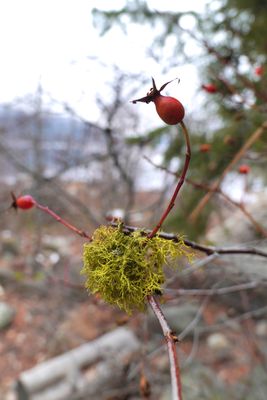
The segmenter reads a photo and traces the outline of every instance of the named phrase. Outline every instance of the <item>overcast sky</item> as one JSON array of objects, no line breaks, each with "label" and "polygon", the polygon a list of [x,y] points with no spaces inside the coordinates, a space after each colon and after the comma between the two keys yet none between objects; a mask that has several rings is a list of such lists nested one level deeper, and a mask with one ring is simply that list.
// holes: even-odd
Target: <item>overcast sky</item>
[{"label": "overcast sky", "polygon": [[[186,107],[190,107],[191,102],[197,83],[196,72],[193,65],[182,67],[175,71],[170,71],[168,76],[161,77],[161,67],[152,60],[146,56],[146,50],[152,38],[153,30],[148,27],[141,27],[131,26],[127,37],[116,27],[109,33],[103,37],[99,37],[99,31],[94,27],[91,12],[94,6],[105,10],[109,9],[111,4],[119,8],[124,5],[126,1],[93,0],[9,0],[0,2],[0,37],[1,59],[0,88],[0,103],[10,101],[19,96],[35,92],[39,82],[56,100],[63,101],[69,104],[90,121],[98,122],[99,117],[97,107],[95,103],[95,95],[104,93],[106,82],[112,78],[108,67],[102,69],[97,61],[93,61],[88,57],[94,57],[101,60],[107,66],[115,64],[123,70],[132,72],[141,71],[149,76],[155,76],[160,84],[177,76],[181,77],[181,82],[179,86],[179,94]],[[201,10],[205,4],[205,0],[189,0],[185,2],[169,0],[148,0],[147,4],[153,9],[182,11],[188,9]]]},{"label": "overcast sky", "polygon": [[[196,108],[198,97],[202,93],[198,93],[199,83],[196,66],[192,65],[182,66],[176,70],[170,70],[167,76],[161,76],[161,66],[147,56],[147,47],[152,40],[154,32],[149,26],[142,27],[130,26],[127,37],[116,27],[109,33],[103,37],[99,37],[99,31],[94,27],[91,12],[94,7],[106,10],[115,5],[118,9],[125,4],[125,0],[2,0],[0,4],[0,42],[1,56],[0,79],[0,103],[12,101],[16,98],[35,92],[40,81],[45,91],[49,92],[54,99],[68,104],[84,117],[92,122],[100,123],[101,119],[95,100],[96,95],[105,95],[106,85],[112,77],[112,69],[108,66],[117,65],[122,71],[139,72],[148,76],[153,76],[158,80],[159,85],[178,76],[181,80],[180,84],[168,88],[172,95],[179,98],[183,103],[188,113]],[[202,11],[207,0],[189,0],[185,1],[171,0],[147,0],[148,7],[160,11],[168,10],[179,11],[193,10]],[[155,118],[156,123],[160,122],[152,107],[148,107],[145,112]],[[101,67],[97,59],[107,66]]]}]

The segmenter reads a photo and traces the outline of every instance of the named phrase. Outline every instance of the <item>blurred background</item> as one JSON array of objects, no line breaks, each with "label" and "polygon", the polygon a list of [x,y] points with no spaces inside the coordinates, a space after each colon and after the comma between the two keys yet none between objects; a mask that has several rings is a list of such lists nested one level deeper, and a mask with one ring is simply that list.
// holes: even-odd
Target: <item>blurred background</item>
[{"label": "blurred background", "polygon": [[[136,315],[129,317],[85,293],[81,276],[83,239],[68,231],[49,216],[36,209],[26,211],[8,209],[12,201],[10,194],[30,194],[41,204],[49,207],[74,225],[90,234],[111,216],[122,218],[127,224],[142,228],[153,228],[170,197],[184,160],[185,145],[179,128],[163,124],[157,115],[153,104],[129,103],[133,99],[146,96],[153,76],[158,86],[178,77],[162,93],[178,98],[186,109],[185,122],[190,132],[192,155],[188,178],[163,229],[209,246],[237,248],[244,252],[249,249],[267,250],[267,64],[267,2],[260,0],[189,0],[183,4],[174,0],[60,1],[11,0],[0,4],[1,71],[0,76],[0,238],[0,397],[4,399],[37,399],[27,384],[22,395],[18,383],[22,372],[99,337],[123,324],[129,327],[140,346],[138,356],[133,354],[118,382],[107,380],[106,387],[95,384],[95,392],[57,397],[53,388],[43,399],[170,399],[170,394],[167,356],[157,324],[150,315]],[[192,265],[186,264],[167,279],[164,309],[170,324],[183,340],[179,346],[186,399],[266,399],[267,350],[266,258],[258,254],[210,255],[198,252]],[[146,376],[151,385],[151,395],[140,392],[139,384],[140,376]],[[77,374],[90,376],[79,370]]]}]

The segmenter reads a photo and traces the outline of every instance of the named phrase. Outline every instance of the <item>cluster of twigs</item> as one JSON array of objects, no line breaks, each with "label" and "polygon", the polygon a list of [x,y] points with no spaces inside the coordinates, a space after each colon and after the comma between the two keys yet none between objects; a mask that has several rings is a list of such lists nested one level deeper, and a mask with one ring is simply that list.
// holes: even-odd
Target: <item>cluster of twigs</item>
[{"label": "cluster of twigs", "polygon": [[[267,121],[264,121],[250,136],[226,167],[218,179],[212,185],[200,184],[186,177],[190,161],[191,154],[189,136],[184,122],[180,123],[185,140],[186,146],[186,154],[184,164],[180,174],[175,174],[160,165],[156,167],[164,169],[169,173],[175,175],[178,180],[177,184],[169,202],[159,220],[153,229],[143,229],[143,234],[149,240],[158,235],[164,239],[178,242],[179,238],[176,234],[162,232],[161,229],[164,222],[173,208],[178,195],[185,181],[196,189],[204,189],[206,193],[192,212],[189,217],[189,221],[196,221],[198,217],[204,208],[212,198],[214,194],[220,195],[227,201],[239,209],[243,214],[251,223],[257,232],[263,237],[267,238],[267,231],[251,214],[247,209],[244,204],[236,202],[229,196],[222,191],[221,186],[226,176],[241,159],[244,155],[251,147],[267,131]],[[176,347],[178,342],[185,336],[186,332],[183,332],[178,335],[171,330],[163,314],[156,297],[152,294],[147,297],[147,301],[155,314],[161,326],[167,345],[170,363],[173,400],[182,400],[182,387],[179,363]],[[267,252],[255,247],[226,247],[208,246],[185,239],[185,244],[191,248],[205,254],[209,257],[215,257],[219,255],[233,254],[252,255],[267,258]],[[171,292],[180,295],[189,295],[210,296],[236,292],[255,288],[260,286],[267,286],[265,282],[254,281],[226,287],[206,289],[171,289]],[[129,210],[132,205],[133,182],[125,172],[123,167],[115,150],[114,141],[111,130],[106,128],[105,133],[110,150],[110,154],[114,164],[120,172],[121,177],[125,181],[129,194],[129,200],[126,209]],[[49,208],[35,201],[35,205],[40,211],[44,212],[82,238],[92,242],[92,236],[62,218]],[[0,143],[0,150],[11,158],[17,167],[29,173],[36,179],[46,182],[48,178],[43,178],[38,172],[32,171],[20,163],[12,153],[8,154],[4,145]],[[128,235],[140,228],[124,224],[120,227],[124,233]],[[209,46],[207,42],[203,41],[203,44],[209,53],[213,53],[220,61],[220,54],[213,48]],[[221,77],[217,77],[228,89],[232,94],[236,94],[236,89]],[[198,314],[192,324],[195,324],[207,301],[204,301]],[[91,220],[98,224],[97,218],[87,209]],[[118,226],[118,221],[111,221],[110,225],[114,227]],[[247,87],[251,87],[251,82],[247,79],[244,83]],[[250,317],[252,312],[243,314],[244,318]],[[191,324],[187,327],[187,331],[192,328]],[[109,126],[112,124],[110,119],[107,121]],[[241,102],[245,103],[245,100],[241,98]],[[192,32],[186,32],[193,36]],[[239,79],[245,79],[241,75]],[[68,196],[66,191],[64,197]],[[262,308],[265,312],[266,307]]]},{"label": "cluster of twigs", "polygon": [[[176,348],[177,342],[182,339],[181,334],[177,336],[170,328],[154,295],[146,297],[161,326],[166,341],[169,356],[172,386],[173,400],[182,400],[182,388],[179,363]],[[169,203],[153,230],[142,230],[143,234],[149,239],[153,238],[157,234],[162,238],[169,240],[178,241],[178,235],[167,233],[160,231],[162,225],[174,206],[179,192],[185,180],[190,160],[190,146],[188,133],[184,123],[182,121],[181,126],[185,139],[187,148],[185,162],[181,173],[178,177],[178,182]],[[259,249],[252,247],[219,247],[207,246],[185,239],[185,244],[191,248],[207,254],[208,256],[222,254],[248,254],[255,255],[267,258],[267,253]],[[237,161],[248,147],[256,140],[266,127],[264,123],[252,136],[246,145],[239,152],[225,170],[223,175],[216,184],[211,188],[204,187],[208,190],[206,199],[209,199],[213,193],[219,193],[232,202],[226,195],[221,192],[220,185],[225,175],[230,169],[233,164]],[[218,288],[198,290],[191,290],[177,289],[177,294],[187,294],[210,295],[226,293],[233,291],[242,290],[255,287],[256,283],[236,285],[231,288]],[[92,237],[84,231],[79,229],[62,218],[49,208],[40,204],[35,201],[35,206],[43,212],[48,214],[57,221],[84,239],[91,241]],[[252,222],[256,229],[266,236],[266,232],[258,226],[247,211],[239,206]],[[122,225],[121,228],[125,234],[130,234],[139,228],[127,225]],[[194,186],[203,188],[203,186],[187,179],[187,182]],[[118,227],[118,221],[110,221],[112,227]]]}]

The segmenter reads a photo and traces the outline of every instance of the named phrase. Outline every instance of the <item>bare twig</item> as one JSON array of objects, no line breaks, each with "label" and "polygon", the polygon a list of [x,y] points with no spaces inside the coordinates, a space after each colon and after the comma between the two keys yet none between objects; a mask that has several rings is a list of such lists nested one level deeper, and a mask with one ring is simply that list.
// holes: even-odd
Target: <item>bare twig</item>
[{"label": "bare twig", "polygon": [[155,235],[160,229],[163,223],[174,206],[175,205],[175,201],[180,190],[184,182],[185,178],[189,165],[191,156],[191,152],[189,136],[188,131],[183,121],[179,124],[181,124],[182,130],[186,143],[186,156],[182,172],[174,192],[169,203],[169,204],[164,212],[161,217],[159,221],[155,227],[148,235],[149,238],[151,238],[155,236]]},{"label": "bare twig", "polygon": [[[252,318],[249,318],[244,321],[245,329],[244,334],[247,339],[249,345],[250,345],[253,356],[251,358],[251,362],[253,363],[255,362],[255,358],[259,360],[260,361],[263,368],[264,368],[265,372],[267,372],[267,368],[266,361],[264,354],[261,349],[261,346],[259,346],[255,333],[253,329],[253,322]],[[245,291],[241,291],[240,295],[241,301],[242,306],[243,304],[244,311],[247,311],[250,307],[250,303],[247,292]]]},{"label": "bare twig", "polygon": [[73,205],[84,212],[96,226],[100,224],[100,219],[96,218],[95,214],[82,202],[78,198],[78,197],[71,194],[60,185],[55,180],[59,175],[55,175],[54,177],[48,178],[28,167],[22,162],[20,161],[18,157],[13,154],[8,148],[0,143],[0,149],[1,153],[7,157],[9,161],[11,160],[13,165],[19,170],[25,172],[31,176],[36,182],[40,182],[43,184],[50,183],[58,193],[61,195],[59,196],[69,201]]},{"label": "bare twig", "polygon": [[202,303],[193,319],[178,336],[178,340],[181,341],[186,337],[188,333],[194,329],[199,322],[206,307],[211,297],[207,296]]},{"label": "bare twig", "polygon": [[232,326],[233,322],[236,322],[243,321],[249,318],[254,317],[259,317],[263,315],[267,314],[267,306],[265,306],[240,314],[235,317],[229,318],[220,323],[217,323],[213,325],[207,326],[201,326],[197,328],[197,329],[200,334],[216,330],[220,330],[227,327]]},{"label": "bare twig", "polygon": [[[176,335],[171,331],[165,318],[156,299],[152,296],[148,296],[147,299],[151,307],[161,326],[165,339],[166,339],[170,363],[171,380],[172,388],[172,400],[182,400],[182,389],[180,371],[178,357],[177,358],[176,342],[178,341]],[[153,238],[160,229],[163,223],[172,209],[175,203],[178,193],[184,182],[187,171],[189,166],[191,154],[189,137],[187,129],[185,125],[182,120],[181,124],[186,143],[187,150],[186,151],[186,156],[182,173],[168,206],[162,215],[158,223],[153,230],[148,233],[147,236],[149,239]]]},{"label": "bare twig", "polygon": [[[231,202],[231,203],[236,205],[240,210],[250,221],[254,227],[256,231],[258,231],[263,236],[267,238],[267,230],[257,222],[254,218],[245,207],[242,203],[236,203],[232,201]],[[229,202],[229,197],[228,200]]]},{"label": "bare twig", "polygon": [[165,289],[165,293],[168,294],[176,294],[180,296],[185,296],[183,295],[192,296],[207,296],[222,295],[246,290],[253,289],[264,286],[267,286],[267,281],[253,281],[251,282],[243,283],[235,285],[224,287],[219,288],[203,289]]},{"label": "bare twig", "polygon": [[[255,255],[267,258],[267,252],[261,250],[253,247],[223,247],[207,246],[185,239],[184,238],[184,243],[191,248],[210,255],[215,253],[222,254],[246,254]],[[179,235],[172,234],[170,233],[160,232],[158,237],[168,240],[172,240],[178,242],[179,240]],[[125,234],[130,234],[130,233],[140,229],[141,228],[130,226],[124,225],[122,229]],[[142,230],[144,235],[147,235],[152,231],[148,230]],[[111,222],[111,226],[116,227],[118,226],[117,223]]]},{"label": "bare twig", "polygon": [[179,364],[177,354],[176,346],[177,338],[175,334],[171,330],[164,316],[156,299],[152,296],[148,296],[147,298],[150,305],[161,326],[165,339],[166,339],[169,357],[170,363],[171,378],[172,386],[172,400],[182,400],[182,390],[180,372]]},{"label": "bare twig", "polygon": [[225,177],[236,163],[242,158],[244,154],[259,138],[267,128],[267,121],[264,121],[260,127],[255,130],[229,163],[226,167],[217,181],[212,185],[211,190],[207,193],[205,195],[198,204],[189,217],[190,221],[195,221],[203,209],[211,198],[214,193],[220,186]]},{"label": "bare twig", "polygon": [[56,220],[58,222],[62,224],[66,227],[74,232],[80,236],[84,238],[86,238],[91,241],[92,239],[85,231],[81,230],[80,230],[62,218],[46,206],[44,206],[36,202],[35,205],[37,208],[46,213]]},{"label": "bare twig", "polygon": [[198,350],[199,344],[199,332],[195,329],[193,333],[193,342],[191,350],[189,354],[184,363],[186,365],[190,365],[193,360]]},{"label": "bare twig", "polygon": [[[231,204],[239,209],[246,217],[251,223],[254,227],[256,231],[262,235],[262,236],[267,237],[267,230],[258,222],[255,219],[251,214],[245,207],[244,204],[237,202],[230,198],[227,194],[222,191],[220,187],[212,187],[206,184],[196,182],[191,179],[186,178],[185,182],[190,184],[191,185],[196,188],[205,190],[209,192],[213,192],[218,194],[222,196],[223,198]],[[180,176],[176,173],[161,165],[155,164],[152,160],[145,156],[144,158],[152,165],[159,169],[160,169],[168,173],[177,177],[179,177]]]},{"label": "bare twig", "polygon": [[[168,352],[169,356],[171,377],[172,391],[172,400],[182,400],[182,389],[180,371],[176,348],[177,336],[171,331],[165,318],[156,299],[152,296],[148,296],[147,299],[160,324],[167,343]],[[166,209],[163,213],[159,221],[152,231],[147,234],[148,240],[154,237],[160,229],[163,223],[167,217],[174,206],[178,194],[184,182],[189,165],[191,156],[191,152],[189,136],[187,129],[183,121],[182,120],[181,125],[186,144],[186,155],[182,172],[170,201]]]},{"label": "bare twig", "polygon": [[183,269],[179,274],[180,277],[186,276],[193,273],[194,272],[199,269],[204,267],[210,263],[210,262],[215,260],[219,256],[217,253],[213,253],[203,258],[199,259],[187,268]]},{"label": "bare twig", "polygon": [[[127,188],[127,196],[128,198],[125,209],[126,220],[128,219],[129,213],[134,203],[135,192],[134,191],[134,183],[133,179],[130,174],[126,172],[125,167],[120,161],[119,152],[116,148],[115,144],[115,140],[113,136],[113,132],[111,128],[107,128],[104,130],[105,136],[107,141],[109,154],[122,179],[125,183]],[[112,122],[108,120],[109,124]]]}]

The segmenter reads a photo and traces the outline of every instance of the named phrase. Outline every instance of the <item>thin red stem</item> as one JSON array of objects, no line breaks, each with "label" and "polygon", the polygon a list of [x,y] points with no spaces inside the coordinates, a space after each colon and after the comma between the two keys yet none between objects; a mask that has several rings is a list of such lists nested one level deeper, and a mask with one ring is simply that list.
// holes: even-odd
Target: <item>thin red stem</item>
[{"label": "thin red stem", "polygon": [[58,222],[62,224],[66,227],[74,232],[80,236],[88,239],[91,241],[93,239],[84,231],[80,230],[65,220],[63,219],[58,215],[46,206],[44,206],[36,202],[35,206],[39,209],[48,214]]},{"label": "thin red stem", "polygon": [[172,388],[172,400],[182,400],[182,389],[180,372],[179,363],[176,346],[177,338],[175,334],[171,330],[169,326],[155,297],[151,296],[147,296],[147,300],[151,307],[161,326],[164,336],[166,340],[169,358],[170,363],[170,367]]},{"label": "thin red stem", "polygon": [[186,174],[189,166],[191,155],[191,150],[189,136],[187,129],[183,121],[179,124],[181,124],[183,134],[185,138],[186,144],[186,155],[184,164],[183,169],[176,187],[175,190],[167,207],[163,213],[159,221],[153,230],[148,234],[148,238],[153,238],[156,234],[160,229],[163,223],[174,206],[175,205],[175,201],[180,190],[185,180]]}]

